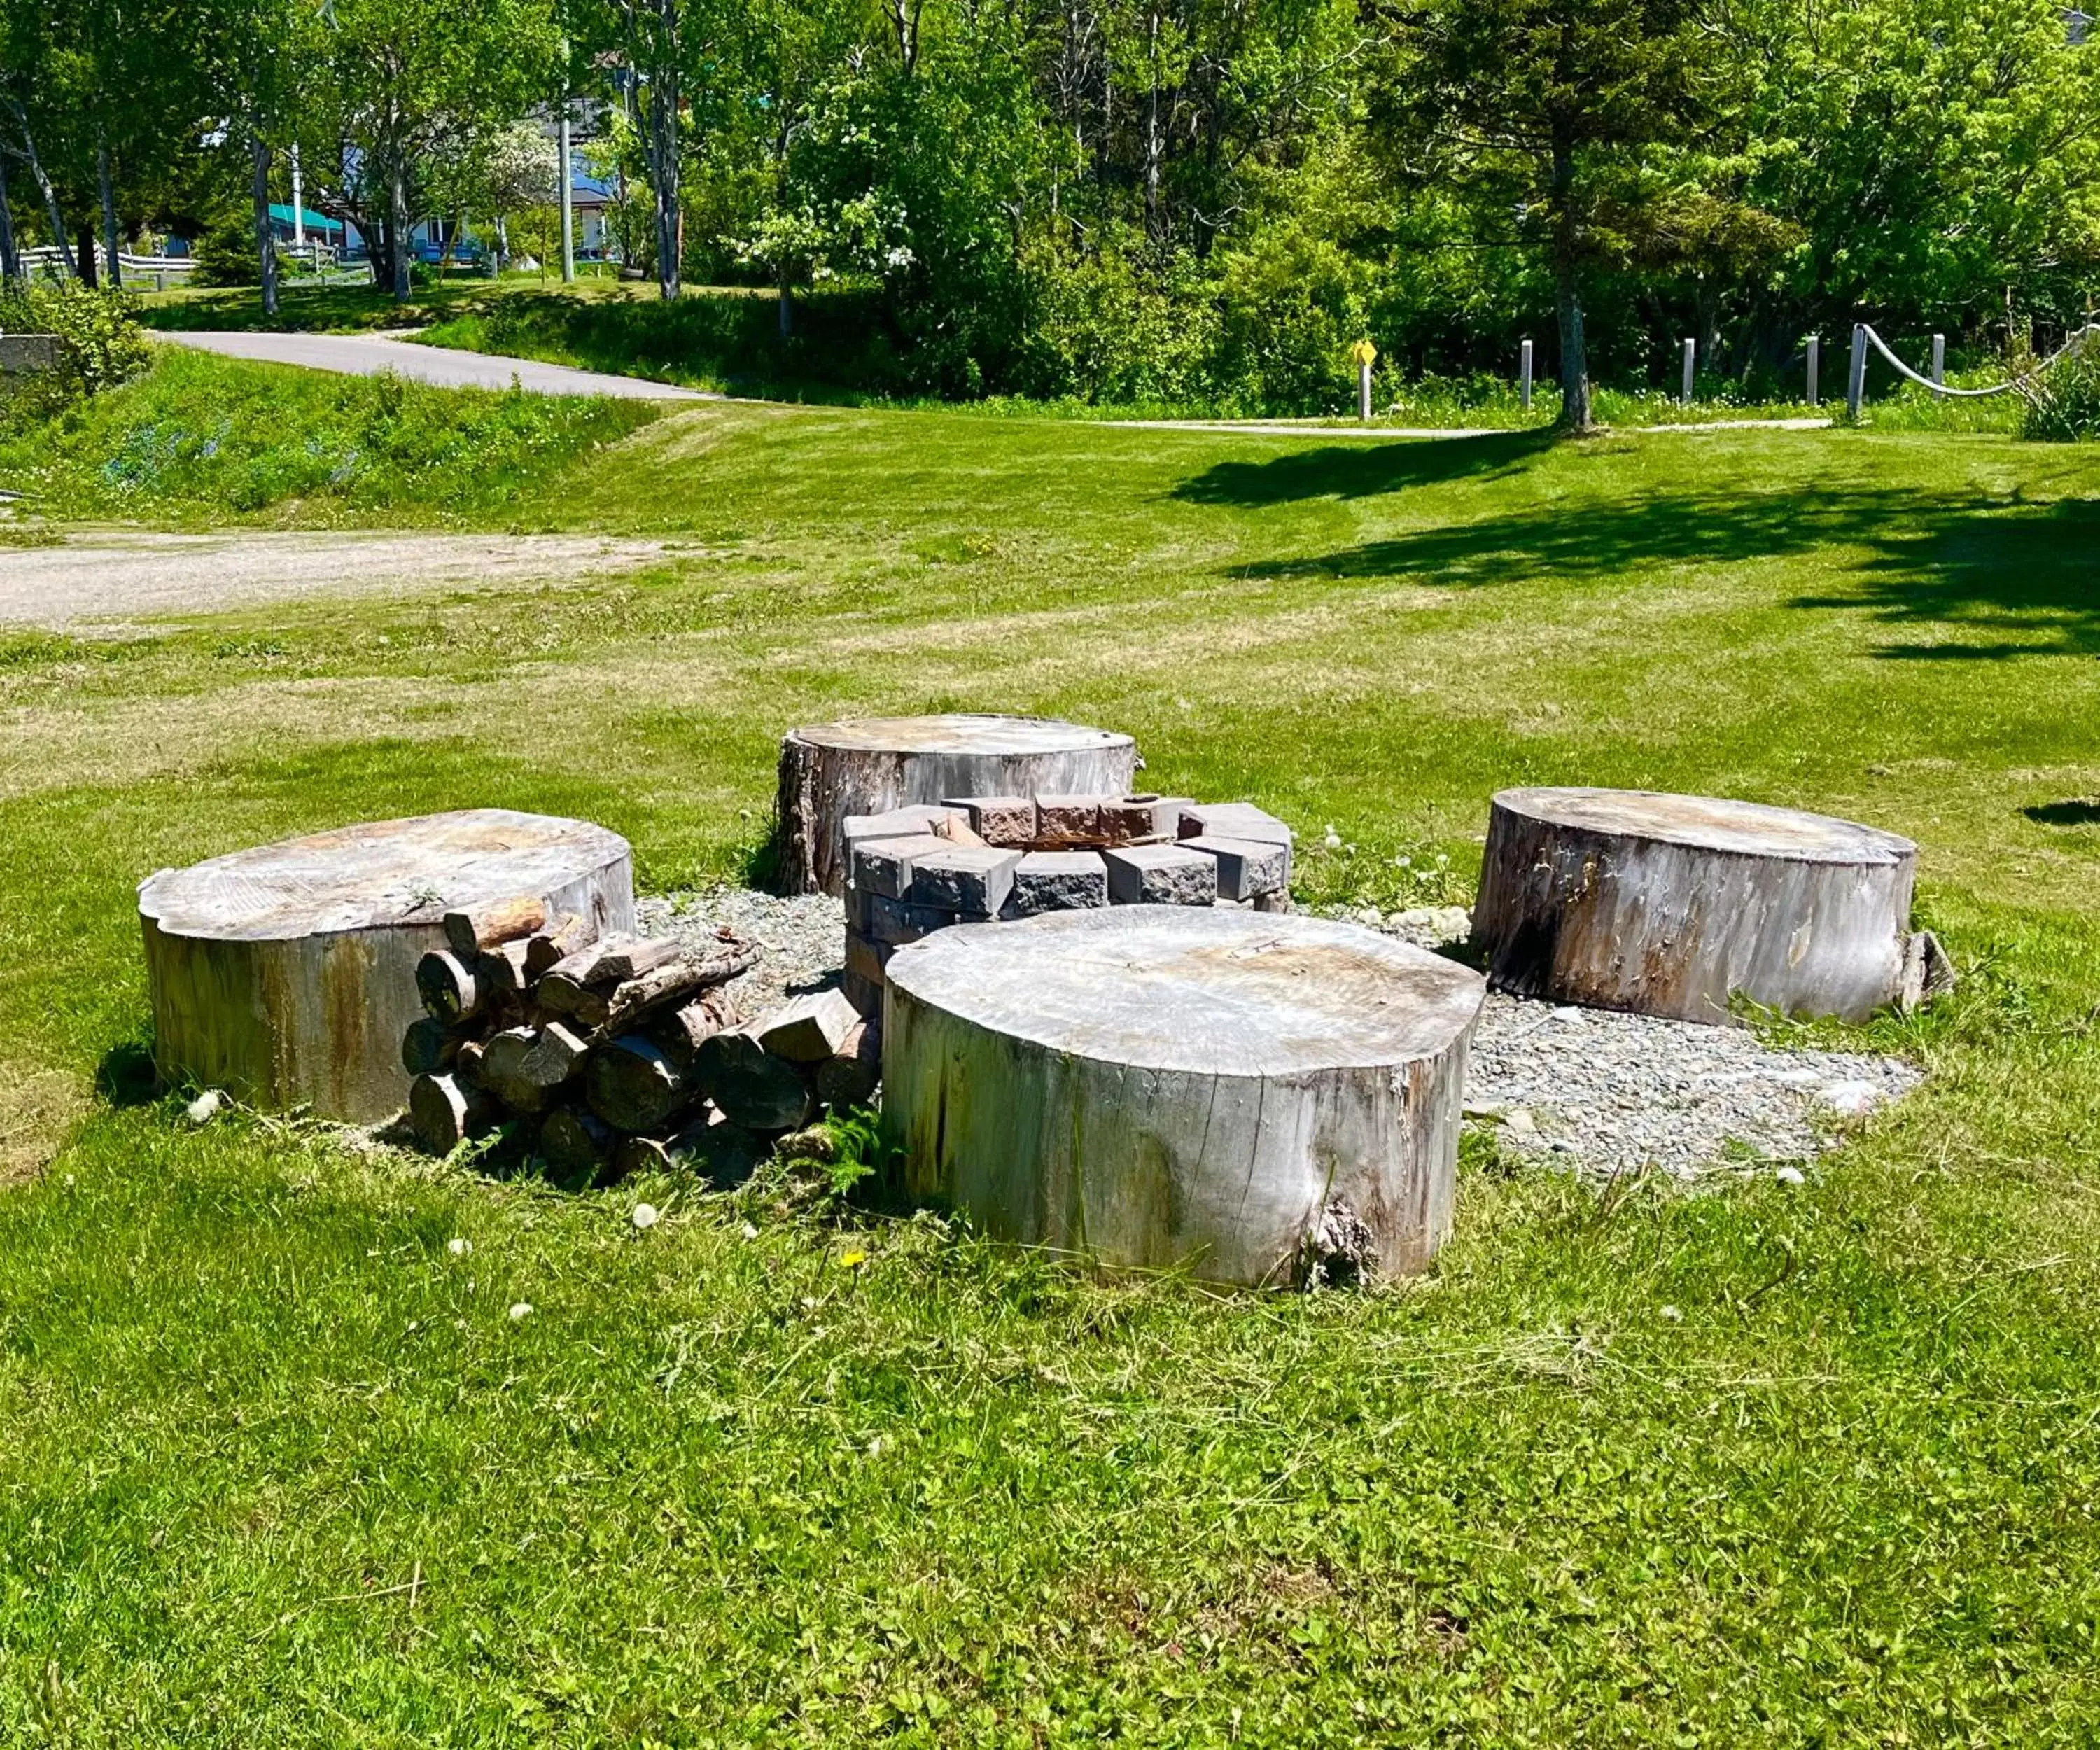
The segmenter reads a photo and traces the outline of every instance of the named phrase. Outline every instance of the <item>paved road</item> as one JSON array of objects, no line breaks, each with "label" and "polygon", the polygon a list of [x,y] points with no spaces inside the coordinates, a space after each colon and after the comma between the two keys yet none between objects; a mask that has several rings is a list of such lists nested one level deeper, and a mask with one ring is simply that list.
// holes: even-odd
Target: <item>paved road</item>
[{"label": "paved road", "polygon": [[720,399],[694,390],[635,378],[589,372],[550,364],[417,345],[382,336],[188,331],[162,333],[161,338],[181,345],[239,358],[348,374],[372,375],[385,372],[440,386],[506,390],[515,381],[524,389],[549,395],[584,395],[677,401]]}]

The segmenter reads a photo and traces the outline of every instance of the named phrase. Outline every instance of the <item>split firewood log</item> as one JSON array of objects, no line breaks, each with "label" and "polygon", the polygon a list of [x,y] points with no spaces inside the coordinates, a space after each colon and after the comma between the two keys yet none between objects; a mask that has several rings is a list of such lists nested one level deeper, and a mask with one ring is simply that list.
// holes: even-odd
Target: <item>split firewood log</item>
[{"label": "split firewood log", "polygon": [[491,1129],[496,1117],[493,1103],[479,1087],[449,1073],[419,1075],[411,1085],[409,1104],[410,1123],[420,1144],[430,1153],[443,1157],[461,1142]]},{"label": "split firewood log", "polygon": [[474,1017],[480,1009],[480,993],[474,973],[467,963],[448,951],[439,950],[426,954],[418,963],[416,976],[418,990],[428,1015],[451,1027]]},{"label": "split firewood log", "polygon": [[588,1183],[596,1179],[611,1165],[618,1139],[614,1131],[591,1113],[564,1105],[549,1114],[539,1131],[539,1152],[554,1177],[572,1183]]},{"label": "split firewood log", "polygon": [[442,919],[448,948],[461,961],[470,963],[475,955],[503,944],[525,938],[545,927],[547,912],[544,901],[534,896],[523,896],[468,910],[448,910]]},{"label": "split firewood log", "polygon": [[607,999],[603,1019],[597,1024],[612,1032],[631,1030],[645,1018],[673,1004],[682,1004],[695,994],[723,985],[757,964],[758,950],[749,943],[728,937],[686,951],[679,958],[615,988]]},{"label": "split firewood log", "polygon": [[841,991],[833,988],[800,996],[758,1024],[755,1031],[760,1043],[768,1052],[796,1064],[815,1065],[836,1055],[845,1038],[861,1025],[861,1017]]},{"label": "split firewood log", "polygon": [[728,1121],[757,1132],[779,1132],[799,1128],[813,1115],[814,1102],[810,1073],[804,1067],[765,1051],[750,1028],[717,1033],[702,1043],[695,1070],[702,1091]]},{"label": "split firewood log", "polygon": [[611,1034],[633,1031],[646,1016],[726,982],[758,964],[758,949],[735,937],[724,937],[686,950],[680,956],[608,990],[581,983],[560,966],[532,987],[540,1007],[553,1015],[567,1015],[587,1027],[601,1027]]},{"label": "split firewood log", "polygon": [[571,913],[532,934],[526,941],[526,969],[528,980],[536,981],[565,959],[589,945],[596,937],[596,926],[581,915]]},{"label": "split firewood log", "polygon": [[513,1110],[530,1114],[544,1111],[556,1100],[560,1092],[580,1073],[590,1047],[580,1035],[560,1022],[550,1022],[537,1028],[521,1027],[501,1031],[486,1042],[480,1068],[480,1082],[493,1095]]},{"label": "split firewood log", "polygon": [[482,1041],[468,1038],[460,1043],[452,1065],[452,1073],[464,1083],[479,1083],[486,1047]]},{"label": "split firewood log", "polygon": [[527,969],[527,943],[521,940],[501,944],[479,955],[473,963],[484,1004],[493,1003],[514,1007],[522,1005],[531,990],[531,980]]},{"label": "split firewood log", "polygon": [[643,1035],[626,1034],[605,1042],[593,1050],[585,1078],[586,1099],[592,1113],[617,1131],[634,1134],[661,1130],[698,1100],[697,1090],[664,1048]]},{"label": "split firewood log", "polygon": [[880,1080],[881,1053],[880,1024],[862,1022],[846,1036],[834,1055],[817,1066],[814,1081],[816,1097],[827,1109],[839,1109],[862,1105],[872,1098]]},{"label": "split firewood log", "polygon": [[462,1043],[459,1033],[427,1015],[412,1022],[404,1035],[401,1054],[403,1067],[412,1076],[430,1073],[445,1069],[452,1063]]}]

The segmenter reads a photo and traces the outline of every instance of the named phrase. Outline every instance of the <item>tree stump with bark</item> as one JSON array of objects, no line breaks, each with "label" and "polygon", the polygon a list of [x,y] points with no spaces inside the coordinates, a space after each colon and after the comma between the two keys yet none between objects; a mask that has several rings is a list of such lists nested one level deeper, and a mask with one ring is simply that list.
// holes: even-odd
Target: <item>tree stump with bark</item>
[{"label": "tree stump with bark", "polygon": [[425,956],[447,950],[444,915],[531,896],[554,916],[576,915],[606,933],[633,928],[632,857],[624,838],[587,822],[500,809],[479,809],[351,827],[248,850],[149,877],[139,893],[160,1072],[165,1080],[191,1078],[272,1110],[306,1105],[320,1117],[372,1122],[400,1109],[410,1091],[404,1038],[421,1015],[417,973]]},{"label": "tree stump with bark", "polygon": [[1353,925],[1299,916],[1149,906],[1054,913],[1016,923],[959,927],[899,950],[891,961],[884,1032],[884,1124],[902,1153],[907,1191],[961,1210],[995,1237],[1076,1253],[1107,1267],[1185,1268],[1208,1281],[1260,1285],[1405,1275],[1425,1268],[1449,1232],[1467,1056],[1485,986],[1467,968]]},{"label": "tree stump with bark", "polygon": [[959,714],[920,717],[854,720],[796,729],[783,738],[778,805],[781,881],[788,893],[844,891],[843,823],[846,818],[961,796],[1033,796],[1039,794],[1128,793],[1139,764],[1130,736],[1052,720],[993,715]]},{"label": "tree stump with bark", "polygon": [[1730,1022],[1737,997],[1780,1012],[1860,1020],[1902,997],[1917,846],[1904,838],[1849,821],[1735,800],[1586,787],[1504,791],[1494,796],[1472,937],[1495,987],[1524,996],[1714,1023]]}]

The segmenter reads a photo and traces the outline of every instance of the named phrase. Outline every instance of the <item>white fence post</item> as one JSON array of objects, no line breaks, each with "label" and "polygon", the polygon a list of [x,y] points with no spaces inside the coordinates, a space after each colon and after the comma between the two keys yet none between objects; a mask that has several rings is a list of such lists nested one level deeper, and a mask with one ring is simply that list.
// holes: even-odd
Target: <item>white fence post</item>
[{"label": "white fence post", "polygon": [[1864,401],[1867,358],[1866,325],[1860,323],[1854,330],[1848,377],[1847,400],[1848,415],[1855,420],[1860,415]]},{"label": "white fence post", "polygon": [[1944,386],[1946,342],[1944,334],[1935,333],[1932,337],[1930,378],[1935,386]]},{"label": "white fence post", "polygon": [[1520,390],[1522,408],[1527,412],[1531,409],[1533,403],[1533,342],[1527,337],[1520,342]]},{"label": "white fence post", "polygon": [[1811,408],[1820,406],[1820,337],[1811,336],[1807,338],[1807,403]]},{"label": "white fence post", "polygon": [[1681,405],[1688,408],[1692,403],[1696,365],[1696,339],[1688,337],[1683,342],[1683,361]]}]

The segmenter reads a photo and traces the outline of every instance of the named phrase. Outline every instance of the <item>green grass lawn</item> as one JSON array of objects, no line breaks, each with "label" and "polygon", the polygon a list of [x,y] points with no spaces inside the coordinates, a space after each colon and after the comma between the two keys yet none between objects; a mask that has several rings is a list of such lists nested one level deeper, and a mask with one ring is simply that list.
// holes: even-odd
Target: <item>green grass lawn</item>
[{"label": "green grass lawn", "polygon": [[[0,1152],[50,1164],[0,1196],[0,1743],[447,1746],[756,1743],[2089,1744],[2100,1726],[2100,456],[1977,435],[1773,432],[1370,445],[993,418],[729,405],[672,413],[604,445],[534,449],[508,495],[264,503],[249,515],[660,533],[677,546],[656,570],[598,584],[202,616],[117,640],[0,633]],[[1767,1176],[1699,1193],[1643,1182],[1609,1195],[1468,1145],[1455,1239],[1429,1278],[1370,1294],[1221,1297],[1175,1281],[1101,1284],[919,1221],[829,1215],[768,1185],[731,1199],[660,1181],[575,1198],[240,1117],[196,1132],[141,1082],[147,1015],[132,887],[156,867],[357,818],[490,803],[584,813],[632,835],[651,888],[732,875],[761,835],[780,731],[842,712],[1050,711],[1134,731],[1159,788],[1253,800],[1357,848],[1305,858],[1305,884],[1327,898],[1440,898],[1414,872],[1445,854],[1464,897],[1493,787],[1539,781],[1679,787],[1837,810],[1922,843],[1921,908],[1965,975],[1940,1009],[1869,1030],[1930,1076],[1791,1189]],[[203,489],[127,500],[135,514],[197,516]],[[63,465],[85,480],[121,421]],[[644,1234],[627,1217],[642,1197],[670,1212]]]}]

